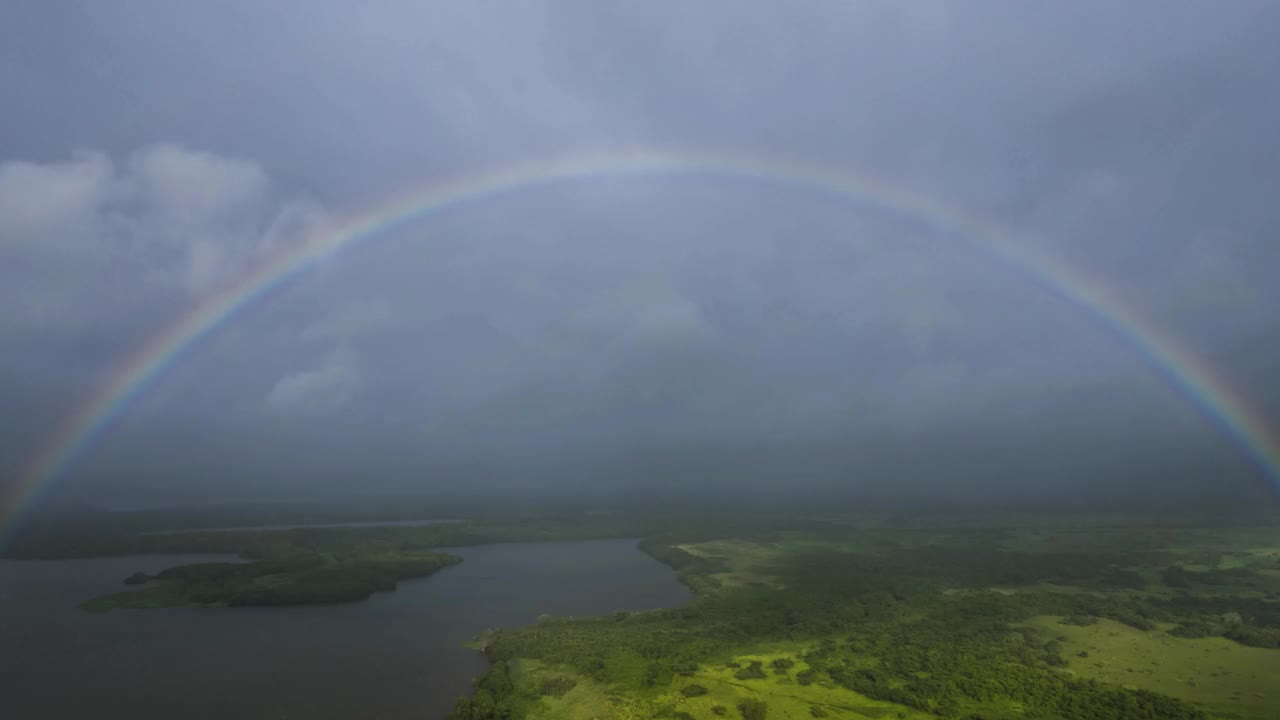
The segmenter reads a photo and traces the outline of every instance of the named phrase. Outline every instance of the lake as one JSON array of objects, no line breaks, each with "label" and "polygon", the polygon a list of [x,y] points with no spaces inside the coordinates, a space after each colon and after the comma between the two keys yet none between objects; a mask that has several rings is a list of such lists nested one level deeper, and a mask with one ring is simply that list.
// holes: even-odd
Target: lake
[{"label": "lake", "polygon": [[0,561],[0,693],[5,717],[18,719],[103,717],[211,719],[442,718],[487,665],[481,655],[461,644],[488,627],[514,627],[534,622],[539,614],[590,615],[684,605],[691,597],[670,569],[637,550],[635,539],[561,543],[509,544],[447,549],[466,560],[427,578],[401,582],[398,590],[349,605],[284,608],[189,608],[88,613],[75,606],[98,594],[124,589],[123,578],[136,571],[152,573],[173,565],[228,559],[220,556],[149,556],[59,561]]},{"label": "lake", "polygon": [[277,531],[314,528],[358,528],[381,527],[417,527],[461,522],[455,519],[422,519],[418,520],[345,522],[288,524],[256,525],[196,528],[151,531],[142,534],[149,535],[171,535],[197,533],[224,532]]}]

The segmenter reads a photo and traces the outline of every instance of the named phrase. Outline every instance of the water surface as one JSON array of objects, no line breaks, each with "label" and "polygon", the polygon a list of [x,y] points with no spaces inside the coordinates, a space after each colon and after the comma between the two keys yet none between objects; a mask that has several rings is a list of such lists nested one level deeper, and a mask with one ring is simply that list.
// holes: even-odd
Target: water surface
[{"label": "water surface", "polygon": [[455,549],[466,561],[427,578],[402,582],[396,592],[380,593],[364,603],[322,607],[134,610],[95,615],[74,607],[91,596],[124,588],[120,580],[134,571],[154,572],[177,564],[227,559],[219,556],[152,556],[60,561],[0,561],[0,679],[4,716],[16,719],[126,717],[137,720],[382,718],[441,718],[486,665],[481,655],[460,645],[486,627],[525,625],[541,614],[586,615],[682,605],[690,597],[670,570],[637,550],[633,539],[566,543],[508,544]]},{"label": "water surface", "polygon": [[214,527],[151,531],[142,534],[151,535],[166,535],[209,532],[230,532],[275,531],[314,528],[357,528],[380,527],[413,527],[462,522],[456,519],[421,519],[417,520],[379,521],[316,523],[280,524]]}]

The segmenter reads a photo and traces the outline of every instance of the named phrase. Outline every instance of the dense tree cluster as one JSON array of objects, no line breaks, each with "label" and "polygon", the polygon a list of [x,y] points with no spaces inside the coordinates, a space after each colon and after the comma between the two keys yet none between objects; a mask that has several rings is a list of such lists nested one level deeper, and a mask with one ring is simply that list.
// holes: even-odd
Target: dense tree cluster
[{"label": "dense tree cluster", "polygon": [[979,608],[975,613],[963,603],[954,604],[927,620],[884,627],[868,627],[851,643],[818,649],[804,658],[810,667],[827,674],[834,682],[868,696],[947,716],[956,715],[964,704],[1010,700],[1046,712],[1083,720],[1139,718],[1204,719],[1203,712],[1179,700],[1143,691],[1132,691],[1053,672],[1050,668],[1063,664],[1054,642],[1040,643],[1031,631],[1013,631],[1007,624],[991,621],[990,614]]},{"label": "dense tree cluster", "polygon": [[685,685],[681,690],[681,693],[686,697],[697,697],[709,694],[709,690],[704,686],[696,684]]},{"label": "dense tree cluster", "polygon": [[104,610],[116,607],[153,607],[159,605],[194,605],[223,604],[231,606],[259,606],[323,604],[360,601],[375,592],[395,589],[399,580],[429,575],[447,566],[461,562],[461,557],[436,553],[402,552],[363,556],[333,557],[313,553],[245,563],[205,563],[173,567],[152,576],[136,573],[125,580],[128,584],[151,583],[151,587],[103,597],[86,604],[91,609]]},{"label": "dense tree cluster", "polygon": [[472,696],[459,699],[450,715],[450,720],[509,720],[523,716],[523,698],[515,692],[507,662],[499,661],[494,663],[487,673],[474,681]]},{"label": "dense tree cluster", "polygon": [[674,569],[681,582],[696,592],[705,594],[713,591],[719,586],[712,576],[715,573],[724,570],[722,563],[691,553],[679,547],[651,539],[640,541],[639,546],[641,550]]},{"label": "dense tree cluster", "polygon": [[765,720],[767,716],[768,706],[766,702],[758,699],[745,699],[737,705],[743,720]]},{"label": "dense tree cluster", "polygon": [[564,676],[557,676],[543,680],[540,689],[540,694],[544,696],[559,697],[563,696],[571,690],[577,685],[577,681],[571,678]]}]

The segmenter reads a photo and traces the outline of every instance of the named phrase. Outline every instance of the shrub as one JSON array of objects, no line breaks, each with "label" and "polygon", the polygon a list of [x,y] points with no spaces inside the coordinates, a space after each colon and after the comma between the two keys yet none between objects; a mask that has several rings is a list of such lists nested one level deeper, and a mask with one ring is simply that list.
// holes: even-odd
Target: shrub
[{"label": "shrub", "polygon": [[753,699],[747,699],[740,702],[737,706],[744,720],[765,720],[767,712],[767,703],[761,700]]},{"label": "shrub", "polygon": [[688,676],[694,675],[697,671],[699,666],[693,662],[677,662],[672,664],[672,670],[679,675]]},{"label": "shrub", "polygon": [[1220,634],[1219,629],[1210,623],[1199,620],[1189,620],[1168,631],[1169,634],[1177,637],[1190,638],[1201,638]]},{"label": "shrub", "polygon": [[681,688],[681,693],[686,697],[696,697],[709,694],[709,690],[703,686],[695,684],[691,684]]},{"label": "shrub", "polygon": [[1147,618],[1133,613],[1119,613],[1114,616],[1117,621],[1136,629],[1147,631],[1158,629],[1156,624]]},{"label": "shrub", "polygon": [[1079,626],[1088,626],[1098,623],[1098,618],[1085,614],[1077,613],[1069,616],[1060,621],[1060,624]]},{"label": "shrub", "polygon": [[577,683],[574,679],[563,676],[559,676],[546,679],[541,683],[540,694],[544,696],[561,697],[575,687]]}]

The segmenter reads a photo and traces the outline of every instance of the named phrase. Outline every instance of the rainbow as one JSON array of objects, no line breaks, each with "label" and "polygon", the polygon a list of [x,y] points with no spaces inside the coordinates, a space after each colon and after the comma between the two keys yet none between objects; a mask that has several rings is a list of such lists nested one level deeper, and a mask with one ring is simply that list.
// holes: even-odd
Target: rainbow
[{"label": "rainbow", "polygon": [[1088,312],[1128,344],[1240,447],[1273,486],[1280,487],[1280,441],[1263,417],[1192,352],[1076,270],[1024,243],[1018,243],[996,225],[868,176],[844,169],[737,154],[656,151],[645,149],[572,156],[511,166],[446,182],[433,183],[335,222],[294,248],[257,267],[195,307],[178,322],[143,345],[108,378],[78,411],[68,417],[21,475],[8,505],[11,517],[0,517],[0,529],[74,463],[113,420],[121,415],[141,393],[204,338],[275,289],[342,250],[392,228],[454,207],[537,186],[605,177],[683,175],[772,184],[908,216],[932,228],[962,237],[977,249],[1027,273],[1056,294]]}]

